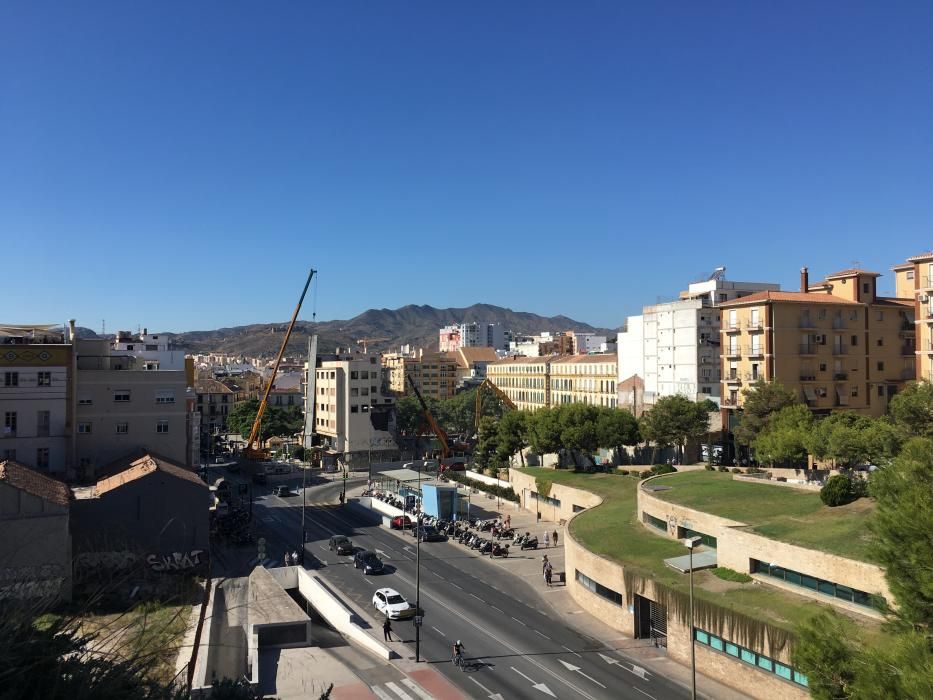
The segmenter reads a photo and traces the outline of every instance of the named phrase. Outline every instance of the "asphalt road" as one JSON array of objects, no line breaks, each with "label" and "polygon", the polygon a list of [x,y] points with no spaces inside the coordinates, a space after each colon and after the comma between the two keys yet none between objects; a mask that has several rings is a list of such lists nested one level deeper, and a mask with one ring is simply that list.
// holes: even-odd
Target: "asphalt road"
[{"label": "asphalt road", "polygon": [[[424,611],[420,657],[444,675],[470,697],[500,699],[518,698],[657,699],[686,697],[690,694],[676,683],[638,667],[624,655],[582,635],[551,616],[537,596],[529,591],[526,584],[457,543],[442,542],[421,544],[421,606]],[[385,530],[379,517],[354,502],[340,508],[335,503],[341,484],[330,483],[308,488],[306,513],[307,551],[319,561],[306,560],[306,566],[315,568],[334,588],[377,617],[371,602],[376,587],[393,587],[413,603],[415,598],[416,563],[414,539]],[[277,542],[295,542],[301,531],[302,495],[280,498],[268,493],[270,487],[258,487],[254,510],[269,538],[271,557],[282,557],[276,551]],[[382,576],[366,576],[352,566],[352,557],[339,557],[327,549],[327,539],[334,533],[350,536],[356,546],[378,551],[388,569]],[[398,650],[402,656],[414,656],[414,623],[399,621],[392,623],[396,638],[401,637],[408,651]],[[465,646],[466,671],[461,672],[451,664],[451,645],[459,638]]]}]

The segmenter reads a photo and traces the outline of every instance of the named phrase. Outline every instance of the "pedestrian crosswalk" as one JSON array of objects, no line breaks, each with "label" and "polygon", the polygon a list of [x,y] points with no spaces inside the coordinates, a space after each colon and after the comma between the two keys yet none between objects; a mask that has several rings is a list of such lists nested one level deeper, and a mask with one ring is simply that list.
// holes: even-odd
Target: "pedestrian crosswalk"
[{"label": "pedestrian crosswalk", "polygon": [[379,685],[370,686],[373,693],[381,700],[433,700],[431,696],[412,680],[408,678],[402,678],[398,683],[390,681]]}]

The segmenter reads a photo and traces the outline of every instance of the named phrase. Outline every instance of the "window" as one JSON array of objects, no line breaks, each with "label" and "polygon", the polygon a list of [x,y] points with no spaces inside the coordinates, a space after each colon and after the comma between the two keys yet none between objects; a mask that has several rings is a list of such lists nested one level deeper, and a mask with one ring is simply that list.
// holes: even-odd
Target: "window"
[{"label": "window", "polygon": [[77,432],[80,434],[88,434],[92,433],[92,424],[89,422],[82,422],[77,424]]},{"label": "window", "polygon": [[655,517],[644,511],[643,512],[643,519],[644,523],[653,527],[667,534],[668,527],[666,521],[660,518]]},{"label": "window", "polygon": [[130,390],[114,390],[114,402],[130,402]]},{"label": "window", "polygon": [[37,436],[42,437],[47,437],[50,433],[50,421],[51,413],[47,410],[37,411]]},{"label": "window", "polygon": [[853,334],[850,338],[851,343],[852,347],[854,347],[858,346],[858,336]]},{"label": "window", "polygon": [[160,434],[164,434],[169,432],[169,424],[167,420],[161,420],[157,422],[157,428],[156,432]]},{"label": "window", "polygon": [[174,391],[168,390],[161,390],[156,392],[155,401],[158,404],[175,404],[175,395]]},{"label": "window", "polygon": [[145,346],[145,350],[148,351],[156,351],[158,350],[158,346],[154,344],[146,344]]},{"label": "window", "polygon": [[877,346],[882,347],[884,343],[883,344],[884,339],[883,337],[879,337],[876,342],[877,342]]},{"label": "window", "polygon": [[16,449],[4,449],[3,452],[3,459],[7,460],[16,461]]},{"label": "window", "polygon": [[354,387],[350,389],[350,396],[353,397],[357,397],[359,394],[359,389],[355,387]]},{"label": "window", "polygon": [[582,573],[578,570],[575,570],[575,578],[582,586],[619,606],[623,606],[623,596],[619,593],[600,584]]},{"label": "window", "polygon": [[877,361],[877,370],[880,371],[884,371],[884,363],[883,361],[879,361],[878,363]]},{"label": "window", "polygon": [[91,397],[85,396],[83,397],[79,397],[78,401],[78,405],[91,405],[93,404],[93,400]]},{"label": "window", "polygon": [[4,436],[15,436],[17,429],[17,412],[5,412],[4,429]]},{"label": "window", "polygon": [[9,387],[14,387],[18,386],[19,372],[4,372],[4,386]]},{"label": "window", "polygon": [[42,447],[36,449],[36,468],[47,469],[49,468],[49,462],[50,450],[46,447]]},{"label": "window", "polygon": [[350,378],[351,380],[355,380],[359,378],[359,372],[357,371],[351,371],[350,374]]},{"label": "window", "polygon": [[865,282],[863,282],[862,286],[862,290],[865,294],[869,293],[870,289],[870,287],[869,283]]},{"label": "window", "polygon": [[45,371],[41,371],[37,373],[37,385],[41,387],[42,386],[51,386],[51,372]]},{"label": "window", "polygon": [[350,409],[350,413],[357,413],[359,412],[358,408],[359,409],[358,405],[351,405]]},{"label": "window", "polygon": [[884,387],[880,385],[877,388],[877,396],[882,397],[884,396]]},{"label": "window", "polygon": [[128,434],[128,422],[116,423],[115,430],[116,434]]},{"label": "window", "polygon": [[785,581],[817,592],[832,597],[868,607],[876,607],[873,596],[863,591],[829,581],[821,579],[795,571],[756,560],[751,560],[751,572],[756,573],[780,579]]},{"label": "window", "polygon": [[369,372],[367,371],[360,371],[359,375],[360,379],[369,379]]},{"label": "window", "polygon": [[913,270],[910,270],[906,271],[906,279],[909,280],[913,280],[914,278],[914,272]]}]

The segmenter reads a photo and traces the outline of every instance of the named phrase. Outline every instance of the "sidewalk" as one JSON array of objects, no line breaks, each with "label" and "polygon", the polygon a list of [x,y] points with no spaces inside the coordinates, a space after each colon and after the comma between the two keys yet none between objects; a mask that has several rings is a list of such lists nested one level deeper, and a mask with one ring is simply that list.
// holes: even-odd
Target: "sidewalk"
[{"label": "sidewalk", "polygon": [[[691,680],[690,668],[670,659],[664,649],[657,648],[648,640],[633,639],[610,627],[580,607],[570,594],[566,583],[559,583],[556,573],[573,574],[565,571],[564,550],[565,526],[544,520],[536,521],[536,514],[522,509],[519,505],[502,499],[498,500],[481,492],[474,495],[471,504],[471,515],[480,518],[511,517],[511,524],[517,533],[529,532],[538,537],[539,549],[521,551],[513,547],[510,556],[506,559],[475,556],[510,573],[526,585],[530,593],[541,601],[543,610],[551,609],[566,624],[581,633],[605,644],[609,649],[622,651],[649,671],[675,681],[689,691]],[[697,695],[716,700],[747,700],[748,696],[697,673]],[[554,574],[551,587],[546,586],[542,572],[542,560],[546,554],[552,565]],[[549,547],[544,547],[545,531],[551,536],[556,529],[558,536],[558,545],[554,546],[553,537]]]}]

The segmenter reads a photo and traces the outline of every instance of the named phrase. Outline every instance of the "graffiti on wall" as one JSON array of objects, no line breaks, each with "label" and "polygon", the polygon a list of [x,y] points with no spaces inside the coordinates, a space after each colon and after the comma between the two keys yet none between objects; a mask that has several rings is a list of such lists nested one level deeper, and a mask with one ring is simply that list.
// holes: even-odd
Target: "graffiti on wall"
[{"label": "graffiti on wall", "polygon": [[75,559],[76,566],[80,569],[86,568],[105,569],[125,569],[131,567],[136,563],[137,559],[136,555],[129,551],[82,552],[78,554]]},{"label": "graffiti on wall", "polygon": [[169,555],[149,554],[146,559],[152,571],[161,573],[162,572],[183,571],[192,569],[197,567],[202,564],[201,556],[205,552],[202,550],[192,550],[188,552],[176,552]]},{"label": "graffiti on wall", "polygon": [[41,564],[43,565],[12,567],[0,569],[0,600],[56,597],[59,593],[65,580],[63,569],[59,564]]}]

